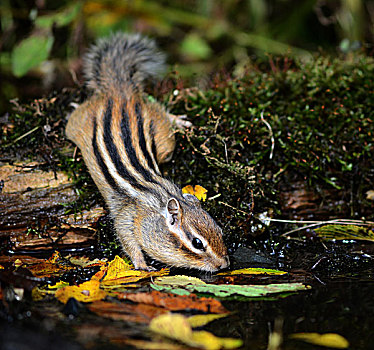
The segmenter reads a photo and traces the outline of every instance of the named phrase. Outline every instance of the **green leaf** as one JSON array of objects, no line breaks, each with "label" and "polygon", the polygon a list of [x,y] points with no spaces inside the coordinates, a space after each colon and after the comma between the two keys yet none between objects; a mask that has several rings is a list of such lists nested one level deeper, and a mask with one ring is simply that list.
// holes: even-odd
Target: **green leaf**
[{"label": "green leaf", "polygon": [[186,36],[181,45],[181,53],[193,59],[206,59],[210,57],[212,52],[212,50],[204,39],[198,35],[194,33],[193,33]]},{"label": "green leaf", "polygon": [[173,285],[169,285],[163,281],[159,285],[160,279],[162,280],[165,278],[157,278],[151,286],[153,288],[160,291],[165,291],[174,293],[176,290],[179,295],[183,289],[191,293],[193,292],[197,293],[212,294],[217,297],[224,298],[233,296],[256,297],[262,297],[271,294],[288,292],[292,292],[309,289],[310,287],[300,283],[286,283],[262,285],[224,285],[202,284],[197,284]]},{"label": "green leaf", "polygon": [[37,66],[48,58],[51,49],[54,41],[53,37],[50,35],[33,35],[35,36],[28,37],[15,47],[12,53],[12,70],[14,75],[18,77],[25,75],[29,70]]},{"label": "green leaf", "polygon": [[372,229],[368,227],[364,227],[355,225],[326,225],[319,228],[315,229],[315,233],[320,237],[327,240],[359,240],[374,241],[374,233]]},{"label": "green leaf", "polygon": [[42,16],[37,18],[35,22],[36,26],[43,28],[51,28],[53,24],[59,27],[65,26],[72,22],[76,18],[79,13],[81,9],[81,4],[82,3],[78,2],[70,6],[69,6],[61,11],[48,15]]},{"label": "green leaf", "polygon": [[175,275],[173,276],[165,276],[156,278],[155,283],[158,285],[167,285],[175,287],[179,287],[177,286],[183,287],[189,285],[205,285],[206,283],[200,279],[195,277],[188,276],[182,275]]},{"label": "green leaf", "polygon": [[257,268],[242,268],[244,269],[240,269],[221,273],[218,273],[218,275],[248,275],[257,274],[276,275],[282,275],[287,274],[287,272],[273,269]]}]

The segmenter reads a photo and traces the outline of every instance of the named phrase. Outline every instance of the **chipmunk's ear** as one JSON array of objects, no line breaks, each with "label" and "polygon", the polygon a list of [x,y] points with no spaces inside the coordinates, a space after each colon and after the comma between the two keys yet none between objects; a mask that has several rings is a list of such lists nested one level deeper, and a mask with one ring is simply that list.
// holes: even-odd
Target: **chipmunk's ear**
[{"label": "chipmunk's ear", "polygon": [[167,224],[173,227],[177,227],[180,225],[181,221],[182,214],[182,210],[179,203],[177,199],[173,198],[171,198],[170,200],[169,198],[166,208],[166,214]]}]

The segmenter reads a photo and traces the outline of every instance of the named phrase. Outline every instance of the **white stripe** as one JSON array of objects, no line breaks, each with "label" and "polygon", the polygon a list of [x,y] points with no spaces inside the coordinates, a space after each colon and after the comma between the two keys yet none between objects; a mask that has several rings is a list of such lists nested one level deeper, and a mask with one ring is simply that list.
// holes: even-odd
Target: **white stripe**
[{"label": "white stripe", "polygon": [[128,192],[131,197],[138,197],[139,193],[139,191],[135,190],[130,184],[129,182],[125,180],[121,177],[112,161],[110,156],[106,148],[103,138],[103,130],[100,128],[98,128],[97,138],[99,149],[99,150],[110,173],[112,177],[116,180],[117,184],[127,192]]}]

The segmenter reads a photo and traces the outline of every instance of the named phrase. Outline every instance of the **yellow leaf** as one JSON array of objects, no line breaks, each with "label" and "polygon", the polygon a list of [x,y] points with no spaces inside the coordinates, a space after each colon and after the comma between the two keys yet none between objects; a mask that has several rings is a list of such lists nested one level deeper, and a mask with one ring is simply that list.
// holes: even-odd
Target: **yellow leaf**
[{"label": "yellow leaf", "polygon": [[218,275],[229,275],[252,274],[258,274],[277,275],[282,275],[287,274],[287,272],[278,270],[271,269],[257,268],[242,268],[244,269],[239,269],[231,271],[224,272],[222,273],[218,273]]},{"label": "yellow leaf", "polygon": [[200,200],[205,201],[207,197],[207,190],[203,187],[199,185],[195,185],[194,189],[191,185],[188,185],[182,188],[182,193],[185,193],[193,195],[199,199]]},{"label": "yellow leaf", "polygon": [[166,314],[153,318],[150,324],[150,329],[154,332],[183,343],[189,346],[205,349],[213,350],[218,349],[230,349],[240,347],[242,343],[241,339],[221,338],[217,337],[210,333],[205,331],[193,331],[186,317],[179,314]]},{"label": "yellow leaf", "polygon": [[120,257],[116,256],[114,260],[109,263],[106,274],[101,283],[101,287],[107,287],[114,288],[127,283],[135,283],[141,279],[158,276],[162,276],[168,274],[170,270],[164,269],[157,271],[151,271],[153,272],[138,270],[134,270],[132,265],[128,264]]},{"label": "yellow leaf", "polygon": [[185,286],[190,284],[195,285],[205,285],[206,283],[200,279],[199,278],[182,275],[175,275],[173,276],[169,276],[156,278],[154,282],[155,284],[160,285]]},{"label": "yellow leaf", "polygon": [[48,289],[55,289],[57,290],[62,288],[65,287],[69,286],[69,283],[64,281],[60,281],[58,282],[54,285],[48,285]]},{"label": "yellow leaf", "polygon": [[129,275],[129,270],[130,272],[131,270],[130,275],[134,276],[135,275],[139,275],[136,273],[140,273],[140,271],[132,270],[131,269],[133,268],[130,264],[126,263],[123,259],[118,256],[117,256],[109,263],[106,276],[105,275],[104,280],[114,279]]},{"label": "yellow leaf", "polygon": [[47,287],[41,288],[37,287],[33,288],[32,293],[32,299],[35,301],[39,301],[43,299],[47,294],[53,295],[59,289],[69,286],[68,282],[60,281],[53,285],[47,285]]},{"label": "yellow leaf", "polygon": [[192,337],[192,342],[196,343],[204,349],[210,350],[223,349],[232,349],[240,347],[242,345],[242,341],[240,339],[228,338],[220,338],[213,335],[213,334],[206,331],[194,331]]},{"label": "yellow leaf", "polygon": [[194,189],[192,185],[188,185],[182,188],[182,193],[185,194],[189,194],[193,195],[195,194]]},{"label": "yellow leaf", "polygon": [[195,190],[195,196],[200,200],[205,201],[207,197],[207,193],[208,191],[203,187],[199,185],[195,185],[194,192]]},{"label": "yellow leaf", "polygon": [[33,301],[38,301],[43,300],[46,295],[49,294],[53,295],[56,292],[54,291],[49,291],[38,287],[34,287],[32,290],[31,294]]},{"label": "yellow leaf", "polygon": [[161,342],[154,341],[154,342],[142,340],[125,339],[125,343],[133,346],[139,349],[146,350],[158,350],[162,349],[163,350],[185,350],[185,346],[177,344],[173,343]]},{"label": "yellow leaf", "polygon": [[0,269],[4,269],[5,268],[1,265],[0,264]]},{"label": "yellow leaf", "polygon": [[59,252],[57,251],[55,251],[52,255],[46,262],[52,263],[53,264],[57,263],[57,261],[61,259],[61,256]]},{"label": "yellow leaf", "polygon": [[200,327],[204,326],[214,320],[225,317],[229,315],[228,313],[224,314],[207,314],[195,315],[187,318],[187,320],[192,328]]},{"label": "yellow leaf", "polygon": [[112,279],[108,279],[104,278],[100,285],[104,288],[111,288],[111,289],[120,287],[124,284],[134,283],[142,279],[153,277],[168,275],[169,271],[168,269],[163,269],[159,271],[153,271],[149,272],[147,271],[133,270],[123,271],[120,277]]},{"label": "yellow leaf", "polygon": [[296,339],[300,340],[317,345],[322,346],[339,349],[344,349],[349,347],[349,342],[343,337],[338,334],[332,333],[318,334],[320,333],[296,333],[290,335],[290,339]]},{"label": "yellow leaf", "polygon": [[67,286],[57,290],[55,295],[58,300],[63,303],[66,303],[70,298],[74,298],[79,301],[86,302],[90,302],[100,300],[106,297],[107,293],[104,290],[100,289],[100,282],[96,280],[91,280],[81,284],[78,286]]},{"label": "yellow leaf", "polygon": [[101,281],[106,274],[108,267],[109,266],[104,265],[102,266],[101,266],[99,271],[93,275],[91,279],[94,280],[96,280]]},{"label": "yellow leaf", "polygon": [[22,260],[21,260],[17,258],[14,262],[15,267],[19,267],[20,266],[23,264]]}]

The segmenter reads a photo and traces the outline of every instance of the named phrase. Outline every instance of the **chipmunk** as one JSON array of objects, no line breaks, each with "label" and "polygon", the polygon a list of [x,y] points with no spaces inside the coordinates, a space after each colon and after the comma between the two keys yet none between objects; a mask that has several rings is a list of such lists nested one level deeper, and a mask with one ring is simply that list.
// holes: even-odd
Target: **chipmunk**
[{"label": "chipmunk", "polygon": [[155,78],[163,70],[165,58],[153,41],[138,34],[117,33],[107,38],[101,39],[87,53],[84,58],[84,70],[88,87],[94,90],[93,95],[70,115],[66,128],[66,136],[79,147],[91,175],[106,202],[113,220],[117,236],[127,254],[131,259],[136,269],[151,270],[144,258],[144,252],[150,257],[170,266],[192,268],[212,272],[229,266],[227,251],[222,238],[222,230],[201,206],[199,200],[193,195],[183,194],[179,188],[161,175],[159,164],[170,160],[175,147],[175,140],[171,122],[177,118],[168,113],[160,103],[146,101],[143,90],[143,81],[148,78]]}]

